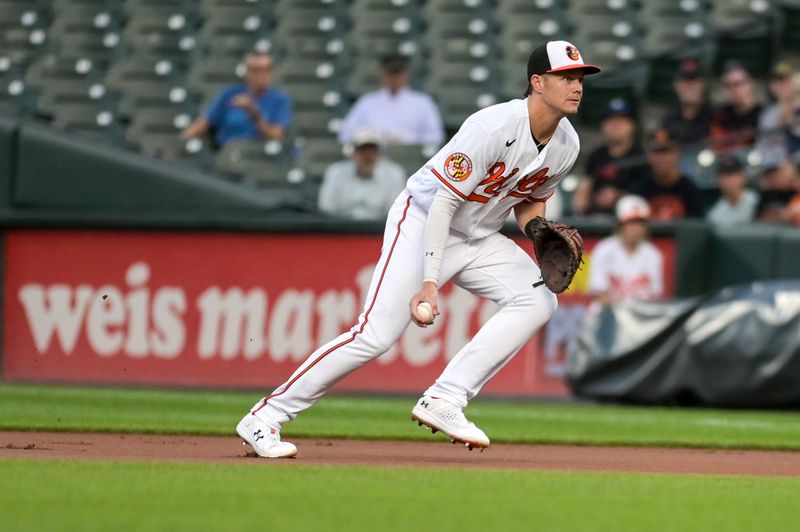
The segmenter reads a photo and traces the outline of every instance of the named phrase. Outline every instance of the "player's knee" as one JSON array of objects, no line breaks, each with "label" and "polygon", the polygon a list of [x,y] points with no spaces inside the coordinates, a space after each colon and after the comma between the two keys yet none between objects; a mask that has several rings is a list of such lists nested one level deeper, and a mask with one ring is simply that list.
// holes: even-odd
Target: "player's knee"
[{"label": "player's knee", "polygon": [[550,319],[557,309],[558,305],[558,299],[551,291],[542,286],[535,288],[533,292],[526,293],[522,295],[518,295],[513,302],[514,304],[526,307],[526,311],[533,313],[542,318],[546,321]]}]

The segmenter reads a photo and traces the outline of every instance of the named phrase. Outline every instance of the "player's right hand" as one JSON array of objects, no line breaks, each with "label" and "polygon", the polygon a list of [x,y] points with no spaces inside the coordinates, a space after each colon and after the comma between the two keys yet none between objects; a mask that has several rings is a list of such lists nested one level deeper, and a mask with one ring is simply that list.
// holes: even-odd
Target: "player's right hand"
[{"label": "player's right hand", "polygon": [[433,312],[434,318],[439,315],[438,304],[438,288],[436,284],[432,282],[424,282],[419,292],[412,297],[409,304],[410,310],[410,315],[413,322],[420,327],[426,327],[431,324],[421,319],[416,310],[418,305],[423,301],[427,301],[431,306]]}]

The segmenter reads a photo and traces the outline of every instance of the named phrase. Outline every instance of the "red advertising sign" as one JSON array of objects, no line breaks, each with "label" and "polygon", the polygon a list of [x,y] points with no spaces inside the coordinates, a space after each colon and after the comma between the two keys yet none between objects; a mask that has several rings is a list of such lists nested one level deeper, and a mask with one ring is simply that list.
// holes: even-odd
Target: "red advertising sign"
[{"label": "red advertising sign", "polygon": [[[262,387],[267,391],[284,381],[315,348],[353,326],[357,318],[381,244],[379,236],[330,236],[200,233],[54,231],[21,230],[5,234],[3,369],[6,380],[160,384],[169,385]],[[446,363],[496,310],[495,305],[458,288],[446,287],[441,293],[442,314],[433,326],[423,329],[412,325],[389,352],[340,382],[337,390],[420,392],[437,377]],[[576,279],[577,291],[562,294],[556,315],[487,386],[485,392],[512,395],[558,395],[567,392],[562,379],[564,346],[573,336],[589,298],[579,292],[586,279]],[[655,242],[664,255],[666,291],[672,293],[673,241],[661,238]],[[587,241],[589,251],[596,241]]]}]

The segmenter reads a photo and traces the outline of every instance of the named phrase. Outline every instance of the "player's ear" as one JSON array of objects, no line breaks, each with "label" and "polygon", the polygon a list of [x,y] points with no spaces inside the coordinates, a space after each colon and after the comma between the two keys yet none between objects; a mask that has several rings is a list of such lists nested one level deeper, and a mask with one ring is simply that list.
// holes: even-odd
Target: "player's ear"
[{"label": "player's ear", "polygon": [[532,88],[531,93],[537,93],[541,94],[543,91],[543,76],[535,74],[530,77],[530,83]]}]

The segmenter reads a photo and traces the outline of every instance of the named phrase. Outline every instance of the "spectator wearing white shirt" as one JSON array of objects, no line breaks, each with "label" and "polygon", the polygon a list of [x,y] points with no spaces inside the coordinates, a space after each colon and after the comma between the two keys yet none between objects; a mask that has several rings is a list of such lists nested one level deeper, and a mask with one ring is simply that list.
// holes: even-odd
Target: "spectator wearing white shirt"
[{"label": "spectator wearing white shirt", "polygon": [[385,218],[394,200],[406,185],[406,175],[404,169],[398,164],[381,156],[379,139],[375,131],[363,130],[356,134],[352,142],[353,154],[351,159],[337,162],[328,167],[325,173],[318,200],[318,206],[321,211],[331,215],[362,220],[379,220]]},{"label": "spectator wearing white shirt", "polygon": [[717,180],[721,196],[709,211],[707,215],[708,221],[716,227],[730,227],[750,222],[755,218],[759,201],[759,197],[757,193],[747,188],[747,181],[742,164],[736,156],[731,154],[726,154],[720,160],[717,167]]},{"label": "spectator wearing white shirt", "polygon": [[616,213],[618,223],[616,234],[600,241],[591,253],[589,277],[589,291],[602,303],[618,302],[627,299],[656,299],[663,296],[663,255],[648,239],[647,221],[650,215],[649,205],[643,198],[633,195],[621,197],[617,204]]},{"label": "spectator wearing white shirt", "polygon": [[380,80],[383,88],[377,91],[365,94],[358,100],[345,118],[339,133],[339,140],[344,144],[351,142],[355,134],[364,129],[370,129],[377,132],[382,143],[431,145],[440,146],[444,140],[444,129],[438,109],[432,98],[428,95],[409,88],[409,63],[407,58],[401,55],[388,55],[381,59]]}]

